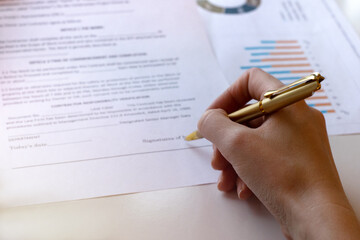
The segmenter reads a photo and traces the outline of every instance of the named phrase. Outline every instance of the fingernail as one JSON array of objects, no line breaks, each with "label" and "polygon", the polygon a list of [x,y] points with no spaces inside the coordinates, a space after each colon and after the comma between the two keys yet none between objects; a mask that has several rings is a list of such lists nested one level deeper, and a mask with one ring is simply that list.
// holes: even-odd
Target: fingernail
[{"label": "fingernail", "polygon": [[245,183],[243,182],[239,185],[241,185],[241,192],[239,194],[239,198],[243,200],[247,198],[247,191],[244,190],[247,188],[247,187]]},{"label": "fingernail", "polygon": [[218,185],[220,183],[222,179],[222,175],[220,174],[218,178],[217,183]]},{"label": "fingernail", "polygon": [[242,185],[241,183],[237,185],[237,194],[239,199],[241,199],[241,193],[243,192],[243,188],[244,190],[243,183]]}]

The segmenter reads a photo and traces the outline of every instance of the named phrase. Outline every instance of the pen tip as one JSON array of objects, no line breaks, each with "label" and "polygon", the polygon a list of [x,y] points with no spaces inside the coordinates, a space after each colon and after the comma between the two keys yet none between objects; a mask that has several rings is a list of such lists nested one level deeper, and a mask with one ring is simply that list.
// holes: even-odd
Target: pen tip
[{"label": "pen tip", "polygon": [[199,131],[196,131],[192,133],[185,138],[186,141],[191,141],[196,140],[202,138],[202,136],[197,132]]}]

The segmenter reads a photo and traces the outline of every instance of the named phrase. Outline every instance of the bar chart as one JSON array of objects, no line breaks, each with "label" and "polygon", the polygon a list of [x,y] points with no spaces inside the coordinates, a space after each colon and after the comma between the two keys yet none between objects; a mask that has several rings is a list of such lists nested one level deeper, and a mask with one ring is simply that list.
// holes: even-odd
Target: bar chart
[{"label": "bar chart", "polygon": [[[247,56],[243,56],[249,61],[239,68],[243,71],[253,68],[259,68],[267,72],[286,84],[288,84],[314,72],[321,72],[320,66],[314,63],[311,55],[311,51],[309,51],[309,42],[301,42],[297,40],[261,40],[256,45],[243,47]],[[324,114],[334,114],[336,111],[326,93],[326,89],[321,89],[315,93],[311,98],[305,99],[308,105],[317,109]]]}]

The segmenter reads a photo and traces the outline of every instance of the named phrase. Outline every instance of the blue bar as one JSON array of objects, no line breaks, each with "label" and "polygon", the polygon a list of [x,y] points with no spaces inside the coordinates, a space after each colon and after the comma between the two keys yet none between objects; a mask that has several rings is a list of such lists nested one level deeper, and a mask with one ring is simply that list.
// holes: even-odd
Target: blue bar
[{"label": "blue bar", "polygon": [[329,112],[326,110],[323,110],[320,112],[324,114],[327,113]]},{"label": "blue bar", "polygon": [[267,72],[270,74],[291,74],[291,71],[270,71],[272,72]]},{"label": "blue bar", "polygon": [[261,68],[262,69],[266,68],[270,68],[273,66],[271,65],[264,65],[262,66],[245,66],[241,67],[241,69],[246,70],[246,69],[257,68]]},{"label": "blue bar", "polygon": [[285,77],[281,78],[278,78],[278,80],[282,81],[293,80],[297,80],[301,78],[302,77]]},{"label": "blue bar", "polygon": [[272,46],[271,47],[269,46],[260,46],[258,47],[245,47],[245,50],[272,50],[277,48]]},{"label": "blue bar", "polygon": [[275,44],[278,42],[274,41],[272,41],[264,40],[260,42],[263,44]]},{"label": "blue bar", "polygon": [[313,107],[315,107],[315,104],[308,104],[308,106]]},{"label": "blue bar", "polygon": [[270,53],[268,52],[266,53],[253,53],[250,55],[255,56],[259,56],[270,55]]},{"label": "blue bar", "polygon": [[260,59],[254,59],[250,60],[250,62],[262,62],[262,60]]}]

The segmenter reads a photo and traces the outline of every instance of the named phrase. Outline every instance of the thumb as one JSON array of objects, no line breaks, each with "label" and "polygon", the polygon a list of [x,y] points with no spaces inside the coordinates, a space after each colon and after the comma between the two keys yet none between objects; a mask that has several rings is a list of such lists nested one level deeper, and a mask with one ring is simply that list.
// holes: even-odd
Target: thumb
[{"label": "thumb", "polygon": [[232,121],[228,118],[227,114],[224,110],[220,109],[210,109],[205,112],[201,118],[198,123],[198,129],[201,135],[213,143],[225,157],[232,153],[235,148],[241,148],[248,137],[251,131],[248,127],[239,124]]}]

